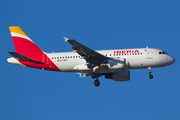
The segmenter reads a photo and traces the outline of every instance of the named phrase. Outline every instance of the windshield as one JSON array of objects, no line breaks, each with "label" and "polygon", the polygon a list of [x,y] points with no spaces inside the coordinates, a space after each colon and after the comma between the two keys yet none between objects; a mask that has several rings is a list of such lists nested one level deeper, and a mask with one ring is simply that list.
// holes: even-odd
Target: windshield
[{"label": "windshield", "polygon": [[166,52],[162,51],[160,51],[159,54],[168,54]]}]

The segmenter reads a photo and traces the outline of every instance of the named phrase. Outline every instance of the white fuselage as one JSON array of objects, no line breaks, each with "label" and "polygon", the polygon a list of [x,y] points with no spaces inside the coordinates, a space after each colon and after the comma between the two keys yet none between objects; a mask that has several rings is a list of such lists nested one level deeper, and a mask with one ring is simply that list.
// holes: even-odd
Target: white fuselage
[{"label": "white fuselage", "polygon": [[[153,68],[166,66],[174,63],[175,61],[175,59],[171,56],[162,51],[162,50],[150,48],[138,48],[136,49],[125,49],[107,50],[102,50],[96,51],[99,53],[105,56],[115,59],[125,59],[126,61],[126,65],[123,69],[115,70],[116,71],[111,70],[110,72],[114,72],[129,69],[142,69],[150,67]],[[61,53],[45,53],[62,72],[80,72],[89,73],[90,71],[90,69],[85,65],[87,64],[85,58],[84,60],[81,56],[74,52],[65,52]],[[138,52],[134,52],[137,50],[138,50]],[[81,68],[81,69],[77,69],[79,68]]]}]

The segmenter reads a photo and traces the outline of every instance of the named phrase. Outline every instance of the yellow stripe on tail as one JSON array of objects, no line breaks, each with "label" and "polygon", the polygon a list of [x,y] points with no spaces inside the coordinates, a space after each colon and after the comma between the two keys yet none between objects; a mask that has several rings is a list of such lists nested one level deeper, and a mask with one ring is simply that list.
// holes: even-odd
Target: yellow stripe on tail
[{"label": "yellow stripe on tail", "polygon": [[28,37],[22,30],[19,26],[13,26],[9,27],[11,34],[12,32],[15,33],[21,34]]}]

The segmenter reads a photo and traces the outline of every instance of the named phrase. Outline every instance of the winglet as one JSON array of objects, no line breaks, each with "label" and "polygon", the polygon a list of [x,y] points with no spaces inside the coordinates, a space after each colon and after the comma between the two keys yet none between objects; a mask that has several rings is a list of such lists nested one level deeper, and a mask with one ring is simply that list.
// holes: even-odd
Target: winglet
[{"label": "winglet", "polygon": [[62,37],[66,40],[65,41],[66,43],[69,39],[65,37]]}]

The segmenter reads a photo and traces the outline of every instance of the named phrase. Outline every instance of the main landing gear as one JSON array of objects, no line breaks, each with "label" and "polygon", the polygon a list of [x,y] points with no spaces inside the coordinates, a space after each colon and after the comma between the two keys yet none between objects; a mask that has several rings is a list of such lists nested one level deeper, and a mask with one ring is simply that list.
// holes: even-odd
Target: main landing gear
[{"label": "main landing gear", "polygon": [[99,75],[94,72],[90,74],[92,75],[90,76],[94,79],[97,78],[94,82],[94,84],[97,88],[100,84],[100,83],[98,79],[99,77]]},{"label": "main landing gear", "polygon": [[153,74],[152,76],[151,72],[152,74],[151,67],[148,67],[149,74],[149,78],[152,79],[153,79]]}]

